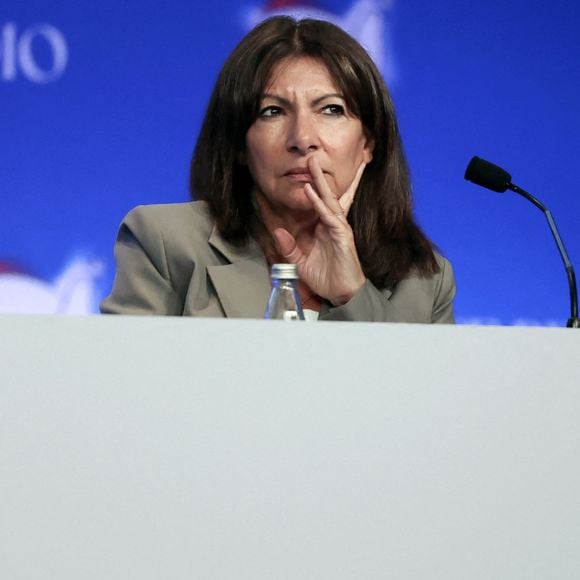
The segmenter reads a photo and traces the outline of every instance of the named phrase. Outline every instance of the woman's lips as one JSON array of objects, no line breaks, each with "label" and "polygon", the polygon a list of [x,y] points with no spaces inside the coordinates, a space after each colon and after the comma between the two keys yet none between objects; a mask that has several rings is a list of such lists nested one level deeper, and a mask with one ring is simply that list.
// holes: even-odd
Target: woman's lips
[{"label": "woman's lips", "polygon": [[[291,169],[284,173],[284,177],[291,179],[289,180],[304,182],[313,182],[313,178],[311,173],[307,167],[305,168],[300,167]],[[324,175],[330,175],[329,171],[322,170]]]},{"label": "woman's lips", "polygon": [[310,171],[306,168],[295,168],[285,172],[284,176],[294,181],[301,181],[308,182],[312,181],[312,177]]}]

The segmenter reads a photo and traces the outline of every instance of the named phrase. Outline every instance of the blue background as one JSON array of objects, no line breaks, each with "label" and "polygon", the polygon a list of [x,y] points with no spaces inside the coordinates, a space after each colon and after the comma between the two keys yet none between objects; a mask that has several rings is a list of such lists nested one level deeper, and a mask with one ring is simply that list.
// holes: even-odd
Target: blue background
[{"label": "blue background", "polygon": [[[552,210],[573,262],[580,259],[579,197],[580,93],[580,8],[574,0],[486,2],[395,0],[384,8],[385,44],[394,72],[389,79],[412,172],[417,213],[420,223],[454,265],[458,284],[456,312],[460,322],[563,325],[570,312],[565,272],[544,218],[538,210],[515,194],[495,194],[463,180],[465,165],[474,154],[506,167],[516,183],[537,196]],[[226,56],[248,29],[247,8],[264,8],[267,2],[127,1],[75,2],[68,0],[56,3],[26,0],[8,6],[5,0],[0,13],[0,28],[12,22],[20,33],[38,23],[49,23],[65,36],[69,57],[65,72],[56,81],[38,85],[19,72],[14,80],[0,79],[0,188],[1,202],[0,261],[46,284],[58,277],[70,261],[80,257],[104,263],[104,270],[95,283],[92,310],[110,288],[114,271],[112,249],[119,221],[135,204],[186,201],[189,161],[212,85]],[[319,8],[340,16],[357,4],[355,0],[317,2]],[[40,41],[33,46],[39,65],[51,66],[46,44]],[[0,48],[0,66],[7,53]]]}]

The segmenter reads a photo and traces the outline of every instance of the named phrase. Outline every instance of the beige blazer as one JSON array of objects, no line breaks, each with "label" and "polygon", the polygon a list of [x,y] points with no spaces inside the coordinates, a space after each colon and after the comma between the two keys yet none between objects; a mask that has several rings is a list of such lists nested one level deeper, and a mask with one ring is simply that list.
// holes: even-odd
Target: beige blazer
[{"label": "beige blazer", "polygon": [[[205,201],[174,204],[139,206],[128,213],[120,227],[115,247],[117,269],[111,294],[101,303],[101,312],[116,314],[146,314],[209,317],[262,318],[271,287],[267,262],[261,249],[253,239],[244,249],[237,248],[223,240],[214,226]],[[412,276],[400,282],[392,289],[377,289],[369,280],[347,304],[337,307],[325,303],[320,313],[320,320],[337,320],[432,323],[453,323],[452,301],[455,293],[454,277],[449,262],[438,255],[442,271],[431,278]]]}]

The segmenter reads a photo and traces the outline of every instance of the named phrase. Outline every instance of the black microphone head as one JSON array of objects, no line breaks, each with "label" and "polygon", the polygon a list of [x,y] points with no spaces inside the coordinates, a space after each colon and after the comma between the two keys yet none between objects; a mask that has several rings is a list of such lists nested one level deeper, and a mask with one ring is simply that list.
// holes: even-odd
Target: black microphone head
[{"label": "black microphone head", "polygon": [[508,187],[511,183],[511,175],[501,168],[481,158],[474,156],[469,163],[466,169],[465,175],[465,179],[484,187],[497,192],[505,192]]}]

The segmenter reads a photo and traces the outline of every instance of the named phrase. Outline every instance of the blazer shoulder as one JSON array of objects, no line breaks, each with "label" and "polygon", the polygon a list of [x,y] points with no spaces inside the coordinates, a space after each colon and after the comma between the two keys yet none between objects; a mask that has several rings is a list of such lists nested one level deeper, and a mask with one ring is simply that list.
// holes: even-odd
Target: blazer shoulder
[{"label": "blazer shoulder", "polygon": [[447,258],[436,252],[435,253],[435,257],[437,262],[439,266],[439,271],[436,276],[439,284],[455,284],[455,280],[453,268],[451,262]]},{"label": "blazer shoulder", "polygon": [[440,270],[444,270],[446,267],[450,266],[450,264],[449,260],[440,253],[439,252],[434,250],[433,253],[435,257],[436,261],[439,266]]},{"label": "blazer shoulder", "polygon": [[207,206],[205,202],[187,202],[183,203],[148,205],[137,206],[129,212],[120,227],[117,245],[138,245],[142,251],[161,273],[170,280],[179,293],[183,290],[183,285],[187,283],[196,267],[220,263],[211,248],[209,242],[214,225]]},{"label": "blazer shoulder", "polygon": [[154,230],[159,232],[169,239],[186,233],[189,237],[194,232],[208,240],[213,228],[213,221],[206,203],[201,201],[199,202],[191,202],[164,204],[142,205],[134,207],[125,217],[122,223],[134,231],[141,233]]},{"label": "blazer shoulder", "polygon": [[436,253],[436,258],[439,264],[440,270],[436,277],[435,296],[433,311],[433,322],[454,323],[453,303],[456,293],[456,282],[452,266],[449,260],[439,254]]}]

